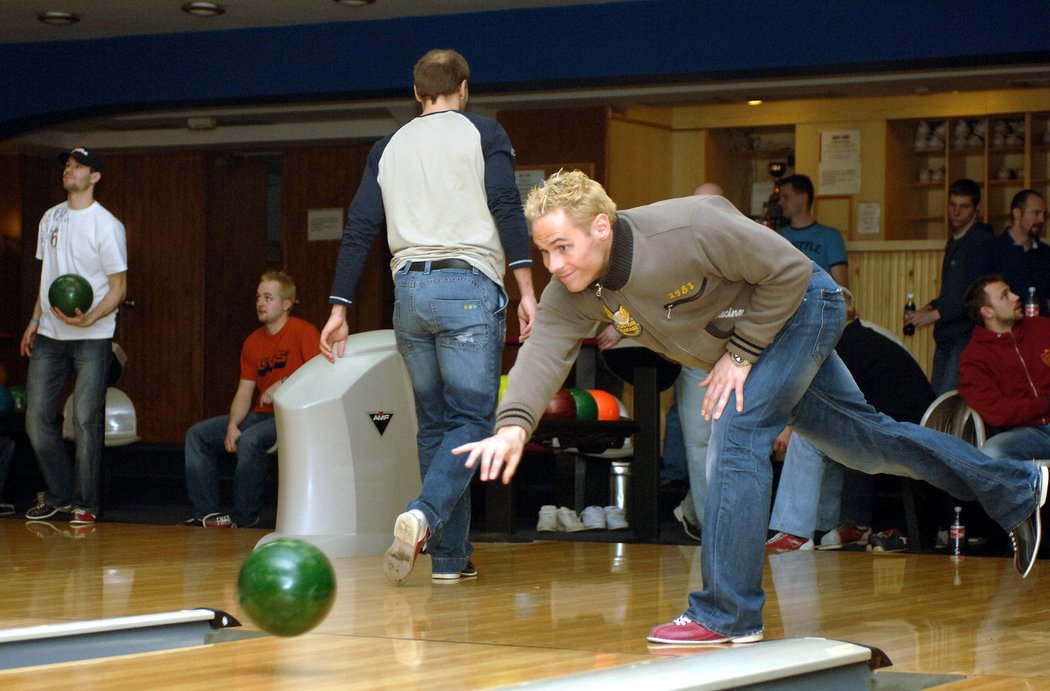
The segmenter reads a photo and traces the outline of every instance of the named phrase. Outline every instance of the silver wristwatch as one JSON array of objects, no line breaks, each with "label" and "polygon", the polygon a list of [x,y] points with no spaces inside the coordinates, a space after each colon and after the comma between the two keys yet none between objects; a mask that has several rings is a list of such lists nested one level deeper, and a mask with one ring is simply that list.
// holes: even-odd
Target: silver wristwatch
[{"label": "silver wristwatch", "polygon": [[748,366],[752,364],[736,353],[730,352],[731,359],[735,365],[743,367],[744,366]]}]

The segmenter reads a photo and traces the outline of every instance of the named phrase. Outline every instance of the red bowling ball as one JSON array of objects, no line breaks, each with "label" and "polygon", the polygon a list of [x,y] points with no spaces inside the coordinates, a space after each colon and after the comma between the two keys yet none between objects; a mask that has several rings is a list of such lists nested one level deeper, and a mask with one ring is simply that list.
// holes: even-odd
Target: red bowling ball
[{"label": "red bowling ball", "polygon": [[575,419],[577,413],[575,397],[566,389],[562,387],[555,395],[551,401],[542,417],[544,419]]}]

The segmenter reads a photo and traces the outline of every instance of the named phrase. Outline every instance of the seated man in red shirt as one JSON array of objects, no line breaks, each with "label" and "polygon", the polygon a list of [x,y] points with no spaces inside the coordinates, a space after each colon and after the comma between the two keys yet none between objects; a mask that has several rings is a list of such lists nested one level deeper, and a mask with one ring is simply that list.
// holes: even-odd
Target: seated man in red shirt
[{"label": "seated man in red shirt", "polygon": [[968,405],[979,413],[987,425],[1006,430],[991,437],[981,449],[992,458],[1050,459],[1050,319],[1043,317],[1024,318],[1020,298],[999,275],[986,275],[974,282],[966,291],[964,299],[968,312],[977,325],[960,361],[959,392]]},{"label": "seated man in red shirt", "polygon": [[[289,315],[296,298],[296,287],[291,277],[283,271],[268,271],[261,276],[256,298],[256,309],[261,326],[249,335],[242,348],[240,360],[240,381],[227,415],[207,419],[192,426],[187,433],[185,447],[187,486],[195,514],[182,524],[189,526],[220,527],[249,527],[258,523],[268,464],[268,451],[277,441],[273,398],[280,385],[303,364],[319,353],[320,333],[314,325]],[[221,511],[217,468],[218,458],[223,451],[237,454],[237,463],[234,476],[234,507],[232,513]],[[253,408],[252,402],[257,389],[260,395]]]}]

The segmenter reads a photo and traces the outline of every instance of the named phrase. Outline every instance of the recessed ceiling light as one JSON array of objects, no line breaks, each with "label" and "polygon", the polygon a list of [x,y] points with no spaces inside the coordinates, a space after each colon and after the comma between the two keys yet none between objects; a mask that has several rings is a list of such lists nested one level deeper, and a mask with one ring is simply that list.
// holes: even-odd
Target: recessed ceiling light
[{"label": "recessed ceiling light", "polygon": [[60,11],[45,11],[38,15],[37,19],[45,24],[56,25],[68,25],[77,23],[81,18],[77,15],[72,13]]},{"label": "recessed ceiling light", "polygon": [[747,101],[747,105],[752,106],[757,106],[763,104],[764,101],[761,99],[751,99]]},{"label": "recessed ceiling light", "polygon": [[376,1],[374,0],[333,0],[337,3],[347,6],[360,6],[372,4]]},{"label": "recessed ceiling light", "polygon": [[221,4],[209,2],[195,2],[184,3],[181,11],[197,16],[204,16],[208,17],[222,15],[225,11],[225,7]]}]

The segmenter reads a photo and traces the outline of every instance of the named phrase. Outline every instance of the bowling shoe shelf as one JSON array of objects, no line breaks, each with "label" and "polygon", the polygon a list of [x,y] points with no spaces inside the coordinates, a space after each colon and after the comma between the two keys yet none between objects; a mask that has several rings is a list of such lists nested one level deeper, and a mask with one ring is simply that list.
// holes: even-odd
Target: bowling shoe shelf
[{"label": "bowling shoe shelf", "polygon": [[[624,438],[633,435],[634,442],[627,517],[633,539],[640,541],[655,540],[659,532],[659,440],[660,418],[659,393],[656,365],[644,361],[633,368],[634,399],[634,420],[608,420],[543,419],[531,439],[531,444],[551,446],[553,439],[557,438],[559,449],[576,449],[585,453],[597,453],[623,443]],[[515,532],[516,517],[513,486],[488,481],[485,485],[485,532],[507,534]],[[567,469],[574,464],[557,464],[555,483],[561,506],[571,504],[578,478]]]},{"label": "bowling shoe shelf", "polygon": [[954,117],[938,119],[914,119],[889,121],[887,129],[887,197],[898,201],[887,205],[887,239],[942,239],[947,222],[947,191],[952,182],[963,177],[974,179],[982,188],[981,218],[998,230],[1010,224],[1010,202],[1017,191],[1031,187],[1046,196],[1050,191],[1050,112],[1027,112],[998,114],[981,117]]}]

